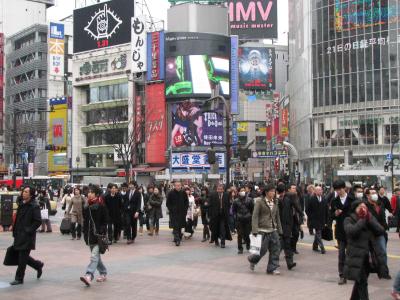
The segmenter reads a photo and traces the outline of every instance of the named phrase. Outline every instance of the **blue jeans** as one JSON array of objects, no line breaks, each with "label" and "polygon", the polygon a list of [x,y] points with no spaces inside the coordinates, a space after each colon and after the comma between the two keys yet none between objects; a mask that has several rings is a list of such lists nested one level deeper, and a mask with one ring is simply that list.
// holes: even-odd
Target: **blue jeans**
[{"label": "blue jeans", "polygon": [[383,251],[385,260],[385,264],[387,265],[387,249],[386,240],[384,235],[382,235],[377,237],[377,242],[382,251]]},{"label": "blue jeans", "polygon": [[393,286],[393,290],[398,293],[400,293],[400,271],[399,271],[396,276],[394,282]]},{"label": "blue jeans", "polygon": [[99,246],[97,245],[91,245],[90,248],[91,252],[91,256],[90,263],[87,268],[86,273],[86,274],[90,275],[92,279],[93,279],[96,269],[99,271],[100,275],[107,275],[107,270],[103,263],[101,259],[101,256],[99,250]]}]

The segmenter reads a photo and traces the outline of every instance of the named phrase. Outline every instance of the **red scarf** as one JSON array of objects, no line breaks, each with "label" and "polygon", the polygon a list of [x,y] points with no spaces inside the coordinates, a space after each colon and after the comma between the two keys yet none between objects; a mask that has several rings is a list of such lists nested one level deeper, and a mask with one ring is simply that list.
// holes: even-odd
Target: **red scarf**
[{"label": "red scarf", "polygon": [[93,199],[89,199],[88,202],[89,205],[97,204],[101,204],[99,205],[103,204],[103,202],[101,198],[99,197],[97,197]]}]

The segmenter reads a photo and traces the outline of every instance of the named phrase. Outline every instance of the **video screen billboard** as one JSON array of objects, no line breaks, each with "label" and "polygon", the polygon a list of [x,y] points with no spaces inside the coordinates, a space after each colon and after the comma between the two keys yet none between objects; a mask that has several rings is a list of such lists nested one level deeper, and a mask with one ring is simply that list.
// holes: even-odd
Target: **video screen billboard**
[{"label": "video screen billboard", "polygon": [[396,1],[391,2],[386,0],[354,0],[350,1],[346,0],[335,0],[335,23],[336,31],[341,32],[372,27],[380,25],[382,26],[394,23],[397,23],[400,18],[400,8],[396,2]]},{"label": "video screen billboard", "polygon": [[208,98],[211,96],[213,90],[219,87],[219,93],[226,97],[230,97],[230,38],[225,36],[201,33],[165,33],[165,68],[166,98],[189,98],[194,97],[199,98],[203,97]]},{"label": "video screen billboard", "polygon": [[248,90],[273,90],[275,87],[275,49],[271,48],[255,47],[244,47],[239,49],[239,85],[241,89]]},{"label": "video screen billboard", "polygon": [[74,24],[73,34],[74,46],[74,53],[107,47],[131,42],[131,19],[134,13],[134,1],[130,0],[113,0],[74,10],[73,14]]},{"label": "video screen billboard", "polygon": [[186,100],[182,102],[172,104],[172,113],[171,146],[174,148],[197,146],[203,146],[220,145],[224,144],[223,112],[222,107],[215,111],[206,111],[202,109],[202,102],[193,102],[189,100]]},{"label": "video screen billboard", "polygon": [[278,25],[277,18],[277,0],[230,0],[228,2],[229,16],[231,35],[238,35],[241,40],[256,39],[270,39],[278,37],[277,32]]}]

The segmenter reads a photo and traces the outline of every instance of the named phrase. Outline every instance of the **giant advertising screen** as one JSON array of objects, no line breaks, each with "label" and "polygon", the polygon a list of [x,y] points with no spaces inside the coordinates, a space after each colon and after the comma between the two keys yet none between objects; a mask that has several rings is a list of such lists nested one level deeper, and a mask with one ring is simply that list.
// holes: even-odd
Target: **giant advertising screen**
[{"label": "giant advertising screen", "polygon": [[202,97],[209,98],[215,89],[219,89],[219,94],[229,98],[230,92],[230,38],[225,36],[201,33],[185,33],[175,32],[165,34],[165,78],[166,88],[165,92],[167,98],[181,98]]},{"label": "giant advertising screen", "polygon": [[377,0],[335,0],[335,23],[336,31],[340,32],[366,28],[380,25],[384,26],[393,23],[397,23],[400,17],[400,8],[398,5],[397,1]]},{"label": "giant advertising screen", "polygon": [[242,48],[239,48],[239,68],[240,88],[246,90],[273,90],[275,87],[275,49],[271,48],[255,47],[246,47]]},{"label": "giant advertising screen", "polygon": [[230,29],[232,35],[238,35],[241,40],[251,39],[270,39],[277,38],[277,30],[278,26],[277,19],[277,0],[230,0],[228,2]]},{"label": "giant advertising screen", "polygon": [[134,13],[134,1],[130,0],[113,0],[74,10],[73,16],[74,22],[73,30],[74,52],[75,53],[117,45],[131,42],[131,19]]},{"label": "giant advertising screen", "polygon": [[214,111],[208,111],[203,108],[202,103],[188,100],[187,100],[171,105],[172,118],[171,141],[171,146],[175,148],[197,146],[203,146],[220,145],[224,144],[223,112],[222,106]]}]

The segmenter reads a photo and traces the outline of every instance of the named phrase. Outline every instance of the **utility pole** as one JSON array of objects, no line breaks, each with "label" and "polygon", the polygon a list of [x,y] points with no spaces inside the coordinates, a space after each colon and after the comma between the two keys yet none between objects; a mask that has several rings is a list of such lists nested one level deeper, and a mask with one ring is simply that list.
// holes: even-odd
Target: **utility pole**
[{"label": "utility pole", "polygon": [[395,144],[397,144],[399,141],[399,139],[397,139],[392,143],[391,148],[391,153],[390,151],[391,156],[391,160],[390,164],[391,170],[391,180],[392,194],[394,191],[394,165],[393,152]]}]

